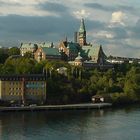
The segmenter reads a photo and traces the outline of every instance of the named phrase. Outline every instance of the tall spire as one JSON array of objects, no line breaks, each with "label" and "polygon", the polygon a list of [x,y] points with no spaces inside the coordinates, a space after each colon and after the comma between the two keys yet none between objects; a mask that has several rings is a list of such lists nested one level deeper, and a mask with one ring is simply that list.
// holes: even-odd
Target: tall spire
[{"label": "tall spire", "polygon": [[81,20],[80,29],[79,27],[79,32],[85,32],[86,31],[84,21],[83,17]]},{"label": "tall spire", "polygon": [[78,39],[80,46],[82,46],[86,45],[86,32],[84,20],[82,17],[79,30],[78,35]]}]

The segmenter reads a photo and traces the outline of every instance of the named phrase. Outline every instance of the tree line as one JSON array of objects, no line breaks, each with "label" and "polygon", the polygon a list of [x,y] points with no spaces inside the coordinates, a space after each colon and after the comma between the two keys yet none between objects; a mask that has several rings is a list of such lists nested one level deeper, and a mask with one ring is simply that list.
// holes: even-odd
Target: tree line
[{"label": "tree line", "polygon": [[[21,74],[39,74],[43,73],[47,75],[48,79],[47,80],[47,93],[46,104],[65,104],[72,103],[91,102],[91,96],[98,94],[104,96],[109,102],[113,102],[115,104],[120,104],[136,102],[140,101],[140,65],[137,63],[130,64],[126,63],[119,65],[114,65],[113,69],[104,70],[96,69],[86,69],[82,67],[77,67],[69,65],[67,62],[61,61],[50,61],[46,60],[38,63],[35,59],[32,58],[30,54],[27,53],[24,57],[11,57],[11,55],[19,55],[20,53],[18,49],[15,47],[7,51],[0,49],[0,75]],[[66,75],[58,73],[57,69],[61,67],[67,68]]]}]

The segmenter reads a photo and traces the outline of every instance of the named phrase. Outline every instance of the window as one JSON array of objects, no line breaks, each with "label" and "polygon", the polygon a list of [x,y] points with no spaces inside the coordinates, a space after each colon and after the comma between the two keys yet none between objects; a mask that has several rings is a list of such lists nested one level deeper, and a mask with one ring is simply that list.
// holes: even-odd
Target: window
[{"label": "window", "polygon": [[14,95],[14,93],[12,92],[10,92],[9,95]]}]

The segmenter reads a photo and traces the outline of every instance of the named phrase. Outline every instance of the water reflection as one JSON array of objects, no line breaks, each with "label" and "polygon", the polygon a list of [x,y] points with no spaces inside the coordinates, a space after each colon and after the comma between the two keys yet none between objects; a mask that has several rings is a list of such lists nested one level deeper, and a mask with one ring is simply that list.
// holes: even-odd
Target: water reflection
[{"label": "water reflection", "polygon": [[[69,111],[35,112],[14,112],[0,113],[0,140],[47,140],[65,140],[65,139],[69,140],[73,139],[74,140],[113,140],[111,139],[120,140],[125,140],[125,139],[129,140],[136,139],[140,136],[138,131],[140,127],[140,120],[139,122],[140,114],[140,109],[138,108],[134,108],[132,109],[121,109],[113,110],[109,109],[105,110],[94,110],[84,111],[80,110],[76,111]],[[131,135],[126,132],[130,131]],[[128,135],[123,135],[126,133]]]}]

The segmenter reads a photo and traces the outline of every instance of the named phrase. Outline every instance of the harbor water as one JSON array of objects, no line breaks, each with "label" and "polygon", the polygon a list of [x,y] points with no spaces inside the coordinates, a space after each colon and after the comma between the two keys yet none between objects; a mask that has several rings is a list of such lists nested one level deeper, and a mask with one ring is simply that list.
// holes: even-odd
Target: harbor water
[{"label": "harbor water", "polygon": [[0,140],[140,140],[140,106],[138,105],[136,106],[126,107],[122,107],[118,109],[107,109],[85,110],[53,111],[40,111],[18,112],[0,112]]}]

